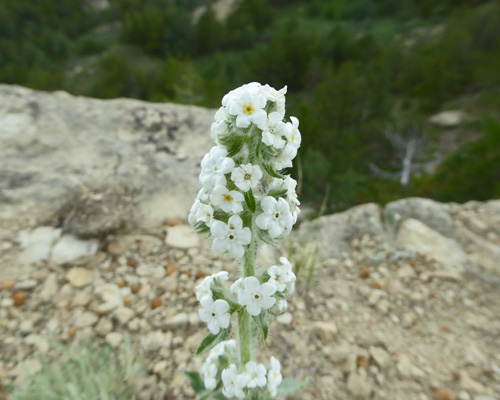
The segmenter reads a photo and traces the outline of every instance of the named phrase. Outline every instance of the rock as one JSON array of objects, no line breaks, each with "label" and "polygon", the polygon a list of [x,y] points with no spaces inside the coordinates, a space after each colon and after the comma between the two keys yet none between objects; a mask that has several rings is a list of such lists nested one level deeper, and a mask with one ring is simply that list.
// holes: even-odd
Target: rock
[{"label": "rock", "polygon": [[15,287],[16,283],[14,280],[6,280],[0,282],[0,290],[9,290]]},{"label": "rock", "polygon": [[16,382],[20,383],[20,382],[24,381],[27,377],[35,374],[39,372],[42,368],[40,361],[36,358],[28,359],[21,362],[13,369],[9,371],[9,375],[13,377],[17,377]]},{"label": "rock", "polygon": [[92,297],[91,293],[84,291],[79,291],[73,298],[71,304],[74,306],[85,306],[91,301]]},{"label": "rock", "polygon": [[387,351],[380,347],[370,346],[369,348],[369,352],[370,354],[373,358],[375,362],[381,369],[385,369],[391,365],[392,361],[390,354]]},{"label": "rock", "polygon": [[457,271],[462,271],[467,260],[467,256],[460,246],[453,240],[448,238],[433,230],[421,222],[410,218],[402,222],[396,236],[396,244],[402,248],[419,252],[439,262],[445,268]]},{"label": "rock", "polygon": [[488,357],[479,349],[475,343],[471,343],[464,347],[465,359],[466,363],[478,367],[482,368],[486,368],[488,364]]},{"label": "rock", "polygon": [[74,326],[77,328],[83,328],[95,325],[99,319],[94,313],[86,311],[86,312],[81,313],[77,313],[73,316]]},{"label": "rock", "polygon": [[38,284],[38,281],[36,280],[30,279],[32,280],[28,280],[20,282],[15,285],[16,289],[21,290],[26,290],[26,291],[34,289]]},{"label": "rock", "polygon": [[440,126],[444,128],[455,128],[459,126],[462,122],[464,117],[464,112],[460,110],[451,110],[449,111],[443,111],[431,116],[429,120],[432,124]]},{"label": "rock", "polygon": [[100,286],[95,289],[95,294],[104,302],[97,307],[98,311],[105,313],[123,305],[123,300],[120,289],[116,284],[107,283]]},{"label": "rock", "polygon": [[119,323],[123,325],[125,324],[135,316],[135,312],[131,309],[127,307],[120,307],[115,310],[113,314],[119,322]]},{"label": "rock", "polygon": [[455,400],[455,396],[453,393],[446,389],[438,389],[433,392],[433,399],[436,400]]},{"label": "rock", "polygon": [[277,322],[284,325],[289,325],[291,324],[293,320],[293,316],[291,313],[287,312],[283,313],[285,314],[280,315],[276,318]]},{"label": "rock", "polygon": [[51,256],[52,261],[59,265],[70,263],[80,259],[86,259],[95,255],[98,249],[99,244],[97,240],[82,240],[72,235],[67,234],[61,237],[52,249]]},{"label": "rock", "polygon": [[22,306],[25,304],[27,296],[27,293],[23,291],[17,291],[12,294],[12,299],[15,306],[18,307]]},{"label": "rock", "polygon": [[80,288],[87,285],[92,282],[93,276],[92,271],[86,268],[75,267],[69,270],[66,276],[70,284],[74,287]]},{"label": "rock", "polygon": [[61,229],[57,229],[52,227],[45,227],[41,226],[30,232],[28,231],[22,231],[19,233],[18,240],[23,250],[20,256],[20,261],[26,263],[36,263],[50,258],[50,253],[53,245],[59,238],[61,234]]},{"label": "rock", "polygon": [[343,252],[349,250],[349,243],[352,238],[365,234],[370,234],[379,235],[384,234],[385,230],[381,218],[381,206],[371,203],[354,207],[344,212],[334,214],[318,218],[312,221],[307,221],[300,225],[299,229],[296,231],[297,239],[307,243],[313,242],[317,243],[317,255],[319,259],[335,258],[339,258]]},{"label": "rock", "polygon": [[156,374],[160,374],[167,369],[168,365],[168,362],[164,360],[163,360],[156,363],[153,368],[153,372]]},{"label": "rock", "polygon": [[405,198],[387,204],[384,209],[385,222],[387,227],[396,232],[401,222],[409,218],[416,219],[429,227],[447,237],[451,237],[454,227],[454,223],[451,216],[448,211],[446,205],[429,199],[421,198]]},{"label": "rock", "polygon": [[46,354],[49,350],[49,343],[48,339],[37,334],[30,334],[30,335],[26,337],[24,341],[25,341],[26,344],[35,346],[38,351],[43,354]]},{"label": "rock", "polygon": [[109,332],[105,337],[106,342],[112,347],[115,348],[119,347],[120,345],[123,341],[123,334],[116,332]]},{"label": "rock", "polygon": [[455,271],[451,270],[438,270],[434,272],[430,272],[429,277],[432,278],[440,279],[452,281],[459,282],[463,279],[461,274]]},{"label": "rock", "polygon": [[150,332],[141,338],[141,345],[144,351],[156,351],[163,347],[170,347],[172,340],[172,336],[171,332],[165,334],[160,330]]},{"label": "rock", "polygon": [[469,392],[479,394],[484,393],[485,390],[484,386],[480,383],[471,378],[464,370],[460,374],[460,388]]},{"label": "rock", "polygon": [[164,292],[168,293],[172,293],[177,289],[178,283],[178,278],[174,275],[172,275],[165,278],[160,282],[159,286]]},{"label": "rock", "polygon": [[155,236],[147,235],[123,235],[118,240],[118,244],[122,249],[128,250],[133,248],[137,246],[139,250],[139,254],[144,257],[151,254],[155,250],[161,248],[163,245],[163,241],[159,238]]},{"label": "rock", "polygon": [[25,335],[30,333],[33,332],[34,326],[34,322],[31,320],[22,320],[19,326],[19,330],[22,334],[26,334]]},{"label": "rock", "polygon": [[417,379],[417,380],[425,378],[425,373],[419,368],[413,364],[409,357],[403,354],[400,354],[397,366],[397,369],[402,379]]},{"label": "rock", "polygon": [[59,287],[58,286],[57,275],[54,273],[50,273],[43,284],[42,290],[41,291],[39,295],[39,297],[42,301],[46,302],[50,301],[54,297],[57,292]]},{"label": "rock", "polygon": [[179,226],[168,227],[167,230],[166,243],[168,247],[178,248],[183,249],[187,249],[195,247],[199,247],[200,243],[200,239],[191,227],[186,225],[177,225]]},{"label": "rock", "polygon": [[64,193],[63,202],[55,212],[52,218],[53,221],[63,221],[63,232],[79,237],[103,237],[108,234],[115,232],[127,226],[133,219],[139,190],[133,183],[123,177],[98,174],[94,179],[89,180],[87,176],[84,182],[72,187]]},{"label": "rock", "polygon": [[183,328],[189,323],[189,317],[187,313],[181,312],[169,319],[165,322],[165,326],[170,329],[174,329]]},{"label": "rock", "polygon": [[333,340],[337,334],[338,330],[336,324],[333,322],[327,322],[317,321],[310,324],[314,333],[317,334],[323,343],[327,343]]},{"label": "rock", "polygon": [[111,321],[107,318],[101,318],[95,328],[95,331],[99,336],[104,337],[112,331],[113,327],[113,325]]},{"label": "rock", "polygon": [[471,400],[471,396],[469,395],[467,391],[463,390],[461,390],[458,394],[458,400]]},{"label": "rock", "polygon": [[368,376],[366,370],[360,367],[359,369],[352,371],[349,375],[347,382],[347,388],[352,395],[358,398],[365,399],[369,397],[373,389],[373,385],[374,383],[372,378]]}]

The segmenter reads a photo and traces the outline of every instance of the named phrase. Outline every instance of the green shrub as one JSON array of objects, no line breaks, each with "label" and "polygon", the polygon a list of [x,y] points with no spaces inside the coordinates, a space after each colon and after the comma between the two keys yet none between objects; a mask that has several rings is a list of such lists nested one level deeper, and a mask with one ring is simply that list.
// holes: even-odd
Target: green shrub
[{"label": "green shrub", "polygon": [[61,345],[57,346],[57,355],[52,363],[46,358],[41,359],[42,369],[20,386],[15,387],[8,398],[12,400],[112,400],[135,399],[133,384],[134,379],[143,375],[145,370],[141,363],[133,354],[128,338],[117,352],[107,346],[99,348],[89,340],[77,342],[67,347]]}]

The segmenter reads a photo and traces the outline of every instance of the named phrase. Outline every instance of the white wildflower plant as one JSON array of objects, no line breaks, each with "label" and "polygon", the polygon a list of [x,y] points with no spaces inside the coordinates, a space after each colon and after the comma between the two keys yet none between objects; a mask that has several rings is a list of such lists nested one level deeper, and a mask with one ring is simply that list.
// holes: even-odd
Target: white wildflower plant
[{"label": "white wildflower plant", "polygon": [[[297,182],[280,170],[291,167],[301,142],[298,119],[291,117],[289,122],[285,120],[285,101],[286,87],[279,90],[254,82],[233,90],[223,97],[221,108],[216,112],[210,135],[216,144],[202,160],[199,181],[202,187],[191,209],[188,220],[198,233],[212,237],[212,249],[218,253],[231,255],[241,263],[240,275],[230,285],[228,272],[224,271],[205,278],[196,288],[196,297],[200,304],[199,315],[209,332],[196,351],[197,355],[209,353],[201,372],[186,371],[193,389],[199,394],[199,399],[240,399],[267,400],[305,387],[307,383],[282,378],[281,365],[275,357],[263,363],[254,360],[256,336],[260,335],[264,343],[269,333],[265,316],[282,314],[287,308],[287,296],[294,292],[295,278],[291,264],[285,257],[281,257],[279,265],[256,266],[256,257],[259,246],[264,242],[278,248],[277,241],[289,235],[300,211],[295,189]],[[233,331],[233,313],[238,326],[237,341],[228,339]]]}]

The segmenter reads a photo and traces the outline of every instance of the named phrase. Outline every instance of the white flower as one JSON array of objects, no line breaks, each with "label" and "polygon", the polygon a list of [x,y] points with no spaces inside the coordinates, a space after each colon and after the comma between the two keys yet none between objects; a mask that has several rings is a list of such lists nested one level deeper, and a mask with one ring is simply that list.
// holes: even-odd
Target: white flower
[{"label": "white flower", "polygon": [[276,358],[272,357],[270,362],[271,366],[267,376],[268,385],[268,389],[271,395],[271,396],[275,397],[277,393],[277,389],[280,384],[282,380],[282,376],[280,370],[281,366],[279,361]]},{"label": "white flower", "polygon": [[222,185],[217,185],[213,190],[210,197],[212,205],[219,207],[224,211],[228,213],[238,213],[243,211],[243,207],[241,203],[245,200],[243,194],[238,191],[234,190],[231,191]]},{"label": "white flower", "polygon": [[230,318],[229,309],[230,307],[227,301],[219,299],[214,302],[211,297],[205,296],[200,301],[201,308],[199,312],[200,319],[207,324],[208,328],[212,334],[218,334],[221,328],[226,328],[229,326]]},{"label": "white flower", "polygon": [[259,182],[263,174],[259,166],[249,163],[234,169],[231,175],[231,179],[240,190],[246,192],[255,187]]},{"label": "white flower", "polygon": [[275,238],[279,236],[284,232],[290,231],[293,225],[293,218],[290,211],[290,205],[282,197],[278,200],[270,196],[266,196],[261,202],[261,206],[264,212],[258,215],[256,219],[256,225],[263,230],[267,230],[272,238]]},{"label": "white flower", "polygon": [[232,295],[237,295],[237,294],[239,290],[242,286],[243,278],[238,278],[230,287],[230,293],[234,294]]},{"label": "white flower", "polygon": [[266,386],[267,381],[266,378],[266,367],[262,364],[258,364],[253,361],[249,361],[246,365],[246,371],[250,379],[246,386],[249,388],[262,387]]},{"label": "white flower", "polygon": [[280,257],[280,261],[282,265],[278,266],[271,266],[266,270],[270,278],[268,282],[273,283],[276,287],[277,291],[282,292],[288,287],[286,286],[292,285],[296,278],[292,270],[292,267],[289,261],[284,257]]},{"label": "white flower", "polygon": [[285,146],[286,142],[282,138],[285,134],[285,123],[282,122],[282,115],[277,112],[271,112],[268,117],[266,126],[263,130],[262,137],[262,142],[267,145],[272,146],[277,149],[281,149]]},{"label": "white flower", "polygon": [[292,160],[296,157],[297,151],[300,146],[301,142],[301,136],[300,132],[298,128],[299,127],[299,123],[298,119],[294,117],[290,117],[291,121],[285,124],[284,134],[286,138],[287,142],[284,152],[289,159]]},{"label": "white flower", "polygon": [[195,218],[196,222],[203,222],[209,227],[210,227],[214,219],[213,220],[214,209],[209,205],[204,204],[200,204],[197,210],[196,209]]},{"label": "white flower", "polygon": [[261,91],[266,97],[269,101],[275,102],[276,106],[276,111],[280,113],[283,118],[285,111],[285,95],[287,92],[287,86],[285,86],[281,89],[279,91],[266,84],[260,88]]},{"label": "white flower", "polygon": [[243,227],[243,220],[237,215],[233,215],[228,221],[227,225],[221,221],[214,221],[210,227],[211,233],[215,238],[211,247],[216,251],[222,253],[228,252],[236,258],[241,258],[244,254],[244,245],[248,245],[251,241],[251,230],[247,227]]},{"label": "white flower", "polygon": [[227,107],[237,98],[242,95],[245,91],[249,91],[256,92],[260,90],[261,86],[261,84],[257,82],[253,82],[246,84],[231,91],[224,96],[222,100],[222,106]]},{"label": "white flower", "polygon": [[213,389],[217,386],[217,382],[216,378],[217,374],[218,371],[217,366],[215,363],[209,362],[212,360],[208,359],[207,360],[203,365],[202,367],[202,371],[204,378],[204,382],[205,386],[208,390],[212,390]]},{"label": "white flower", "polygon": [[207,296],[212,299],[212,292],[210,287],[214,279],[228,280],[229,276],[227,271],[222,271],[212,275],[204,278],[202,282],[196,288],[196,297],[198,301]]},{"label": "white flower", "polygon": [[286,311],[288,306],[287,300],[283,299],[279,299],[274,308],[275,312],[280,313],[282,313]]},{"label": "white flower", "polygon": [[249,314],[255,316],[259,315],[262,309],[266,310],[270,308],[275,304],[276,300],[273,296],[276,291],[276,287],[271,283],[266,282],[261,285],[259,281],[256,277],[252,276],[243,279],[241,286],[238,291],[238,303],[243,306],[245,306]]},{"label": "white flower", "polygon": [[202,203],[198,200],[196,200],[194,204],[192,206],[189,213],[188,217],[188,221],[191,226],[194,226],[196,223],[196,214],[198,210]]},{"label": "white flower", "polygon": [[243,390],[246,386],[249,380],[249,377],[247,373],[237,374],[236,365],[232,363],[230,366],[222,371],[223,393],[226,397],[230,398],[233,396],[242,399],[246,396]]},{"label": "white flower", "polygon": [[228,106],[229,113],[236,116],[236,126],[239,128],[247,128],[252,123],[253,123],[262,129],[265,125],[267,120],[267,114],[264,108],[266,106],[267,100],[265,96],[258,90],[251,90],[254,88],[247,88],[241,92],[238,96],[232,99]]},{"label": "white flower", "polygon": [[204,157],[201,162],[202,170],[199,177],[199,181],[206,189],[211,189],[218,184],[225,185],[226,181],[224,175],[232,172],[234,168],[235,164],[233,159],[227,157],[227,150],[220,146],[214,146]]}]

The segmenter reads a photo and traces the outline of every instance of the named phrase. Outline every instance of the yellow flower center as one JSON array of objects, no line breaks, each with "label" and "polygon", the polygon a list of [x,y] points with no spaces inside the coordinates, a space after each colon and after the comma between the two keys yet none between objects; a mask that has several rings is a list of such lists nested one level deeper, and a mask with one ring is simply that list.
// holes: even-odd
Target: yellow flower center
[{"label": "yellow flower center", "polygon": [[295,139],[295,135],[293,133],[291,137],[291,142],[293,143]]},{"label": "yellow flower center", "polygon": [[224,194],[224,200],[230,202],[234,199],[233,198],[231,195],[226,194],[225,196]]},{"label": "yellow flower center", "polygon": [[254,111],[254,107],[251,105],[247,105],[244,107],[244,111],[247,115],[251,115]]}]

